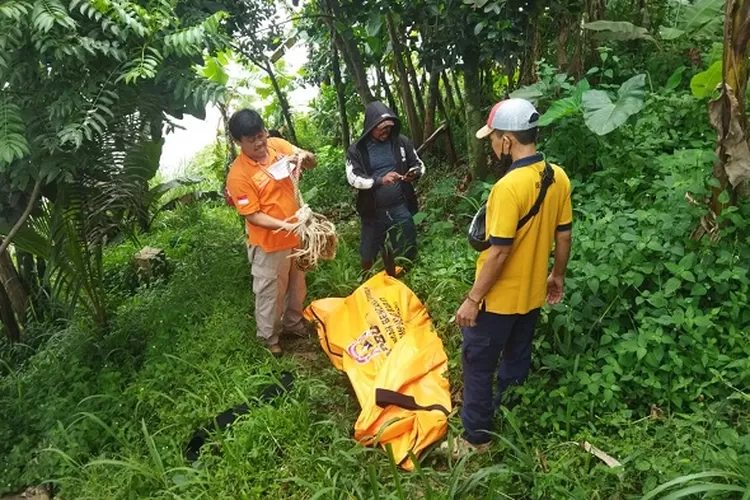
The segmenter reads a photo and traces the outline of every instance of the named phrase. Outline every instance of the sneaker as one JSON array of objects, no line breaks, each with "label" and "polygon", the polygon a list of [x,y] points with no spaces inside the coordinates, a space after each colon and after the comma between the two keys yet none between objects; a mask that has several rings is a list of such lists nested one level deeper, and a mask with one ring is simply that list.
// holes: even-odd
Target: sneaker
[{"label": "sneaker", "polygon": [[314,324],[306,320],[302,320],[298,325],[293,328],[285,328],[284,332],[294,335],[301,338],[307,338],[313,336],[316,332]]},{"label": "sneaker", "polygon": [[283,353],[283,351],[279,343],[268,346],[272,355],[277,358],[281,357]]},{"label": "sneaker", "polygon": [[487,452],[491,446],[491,442],[475,445],[465,440],[464,438],[459,436],[445,441],[441,444],[440,449],[446,451],[450,451],[451,457],[455,460],[457,460],[464,456],[474,453],[479,454]]}]

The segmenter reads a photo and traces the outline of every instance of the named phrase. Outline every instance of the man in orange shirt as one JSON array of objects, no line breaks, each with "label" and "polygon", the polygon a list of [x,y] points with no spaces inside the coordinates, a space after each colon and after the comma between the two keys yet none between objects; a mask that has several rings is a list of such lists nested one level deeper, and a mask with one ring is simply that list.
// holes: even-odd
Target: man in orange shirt
[{"label": "man in orange shirt", "polygon": [[299,209],[291,176],[300,176],[300,168],[312,168],[316,161],[314,155],[295,147],[281,138],[269,138],[263,120],[256,111],[244,109],[234,113],[229,122],[230,133],[241,149],[241,153],[234,161],[227,177],[227,189],[239,214],[245,218],[248,237],[248,251],[252,269],[257,334],[269,347],[274,356],[280,356],[282,352],[279,342],[281,331],[304,334],[305,326],[302,313],[306,290],[305,275],[296,266],[290,255],[299,244],[299,238],[291,232],[292,226],[289,221]]}]

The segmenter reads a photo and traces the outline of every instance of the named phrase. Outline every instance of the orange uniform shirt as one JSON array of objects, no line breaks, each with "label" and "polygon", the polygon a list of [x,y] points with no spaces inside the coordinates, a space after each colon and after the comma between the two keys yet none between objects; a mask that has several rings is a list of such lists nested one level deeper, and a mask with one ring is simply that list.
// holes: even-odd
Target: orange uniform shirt
[{"label": "orange uniform shirt", "polygon": [[[259,164],[242,152],[234,161],[227,178],[227,188],[239,214],[243,216],[261,212],[280,220],[285,220],[295,215],[296,211],[300,208],[295,198],[294,187],[290,177],[280,180],[275,179],[264,171]],[[246,221],[249,245],[258,246],[266,253],[295,248],[299,243],[299,238],[284,231],[278,232],[256,226]],[[283,157],[293,154],[293,146],[288,142],[279,138],[269,138],[267,143],[268,153],[268,164],[262,167],[268,167]]]}]

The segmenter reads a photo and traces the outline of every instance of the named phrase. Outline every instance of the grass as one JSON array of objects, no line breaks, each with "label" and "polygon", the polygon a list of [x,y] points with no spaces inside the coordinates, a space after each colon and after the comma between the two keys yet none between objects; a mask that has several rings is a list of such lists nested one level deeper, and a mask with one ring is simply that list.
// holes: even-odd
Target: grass
[{"label": "grass", "polygon": [[[130,256],[138,249],[129,243],[110,249],[107,258],[110,294],[117,309],[116,319],[106,332],[96,332],[82,319],[58,326],[35,344],[33,355],[8,352],[0,380],[0,493],[48,481],[63,498],[402,498],[637,498],[665,483],[651,498],[682,492],[717,492],[725,498],[740,498],[747,485],[747,459],[750,455],[749,405],[742,395],[688,414],[667,414],[656,419],[630,411],[600,414],[592,409],[584,420],[569,411],[566,423],[548,417],[558,411],[546,396],[551,389],[562,390],[539,366],[521,392],[525,404],[498,417],[497,439],[490,453],[454,461],[437,450],[428,451],[413,474],[398,470],[385,450],[362,447],[350,438],[359,407],[344,376],[331,367],[314,340],[288,343],[291,355],[276,361],[254,340],[249,273],[241,225],[229,208],[197,205],[164,215],[141,243],[166,249],[173,269],[170,279],[132,291],[123,285]],[[472,277],[473,255],[452,224],[442,224],[441,207],[426,205],[420,264],[405,279],[426,304],[449,352],[452,392],[460,402],[460,334],[449,319]],[[310,298],[349,294],[359,283],[356,222],[341,224],[342,241],[338,257],[308,276]],[[187,464],[182,452],[194,429],[210,421],[217,414],[244,401],[253,408],[229,428],[214,435],[208,450],[197,464]],[[256,400],[262,389],[286,369],[296,374],[293,390],[267,404]],[[619,459],[624,467],[612,470],[581,449],[578,442],[585,439]],[[552,329],[543,323],[537,343],[539,358],[548,352]],[[454,415],[450,420],[451,436],[460,432],[460,420]],[[444,183],[429,188],[445,194]]]}]

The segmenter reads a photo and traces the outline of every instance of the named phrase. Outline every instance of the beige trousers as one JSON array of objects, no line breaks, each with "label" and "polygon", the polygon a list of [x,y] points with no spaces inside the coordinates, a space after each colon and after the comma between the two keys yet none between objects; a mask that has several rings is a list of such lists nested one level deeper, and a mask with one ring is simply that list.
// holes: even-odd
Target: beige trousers
[{"label": "beige trousers", "polygon": [[255,316],[257,332],[257,336],[269,345],[278,344],[281,330],[298,331],[303,328],[303,304],[306,294],[305,274],[294,265],[294,259],[288,258],[293,250],[288,250],[266,253],[260,247],[248,246],[248,258],[251,264],[253,281],[252,287],[255,298]]}]

